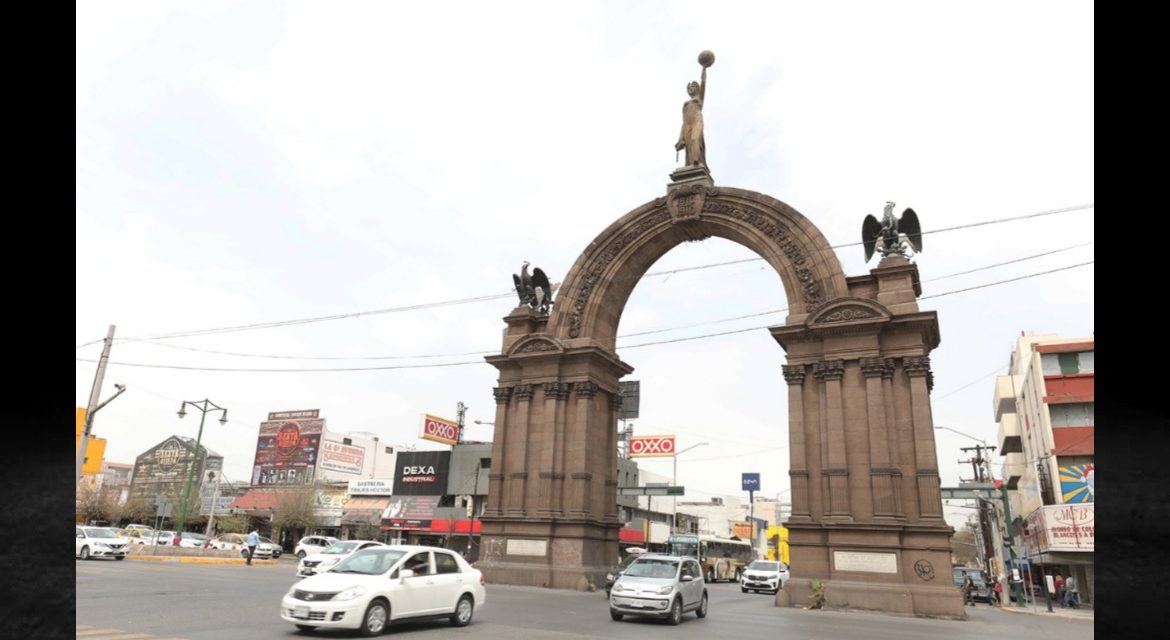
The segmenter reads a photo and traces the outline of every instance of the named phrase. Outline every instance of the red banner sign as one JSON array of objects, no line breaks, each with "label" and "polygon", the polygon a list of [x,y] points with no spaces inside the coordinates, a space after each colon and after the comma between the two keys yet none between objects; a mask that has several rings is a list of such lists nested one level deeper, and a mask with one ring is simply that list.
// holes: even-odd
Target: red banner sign
[{"label": "red banner sign", "polygon": [[650,435],[648,436],[632,436],[629,440],[629,454],[631,458],[638,457],[669,457],[675,455],[675,435]]},{"label": "red banner sign", "polygon": [[449,445],[454,445],[458,443],[459,430],[458,423],[434,416],[428,414],[423,416],[423,422],[422,431],[419,437]]}]

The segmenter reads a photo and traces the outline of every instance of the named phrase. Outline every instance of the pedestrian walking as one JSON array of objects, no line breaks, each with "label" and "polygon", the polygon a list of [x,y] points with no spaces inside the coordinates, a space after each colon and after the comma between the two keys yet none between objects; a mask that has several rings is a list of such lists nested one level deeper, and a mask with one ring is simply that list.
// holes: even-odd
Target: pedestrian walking
[{"label": "pedestrian walking", "polygon": [[974,606],[973,592],[974,590],[974,583],[972,579],[966,571],[962,571],[962,583],[961,587],[963,592],[965,605]]},{"label": "pedestrian walking", "polygon": [[1065,581],[1066,600],[1068,608],[1079,609],[1079,597],[1078,586],[1076,578],[1070,575]]},{"label": "pedestrian walking", "polygon": [[1058,570],[1054,578],[1054,586],[1056,591],[1056,595],[1060,607],[1063,608],[1066,606],[1066,584],[1065,580]]},{"label": "pedestrian walking", "polygon": [[995,606],[1002,607],[1002,599],[1003,583],[1002,585],[1003,576],[1000,576],[998,580],[995,583],[993,590],[996,603]]},{"label": "pedestrian walking", "polygon": [[248,549],[248,552],[246,564],[251,566],[253,556],[259,543],[259,535],[258,530],[254,530],[247,535],[245,542]]}]

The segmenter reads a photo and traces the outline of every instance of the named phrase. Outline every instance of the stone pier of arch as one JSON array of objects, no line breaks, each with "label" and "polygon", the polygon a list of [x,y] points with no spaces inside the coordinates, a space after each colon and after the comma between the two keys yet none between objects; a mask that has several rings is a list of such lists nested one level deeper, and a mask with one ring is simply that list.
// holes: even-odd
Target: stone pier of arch
[{"label": "stone pier of arch", "polygon": [[620,379],[634,370],[615,353],[616,332],[624,306],[637,282],[656,260],[681,243],[719,236],[750,248],[775,270],[789,302],[785,323],[769,329],[788,361],[776,375],[777,393],[787,393],[792,513],[788,522],[792,580],[777,596],[777,605],[807,603],[812,579],[824,580],[828,607],[882,611],[910,615],[964,618],[966,612],[950,577],[952,529],[943,518],[930,398],[932,383],[929,354],[940,343],[936,313],[917,308],[921,289],[916,265],[902,257],[888,256],[866,275],[846,277],[829,243],[808,219],[779,200],[748,190],[714,186],[702,178],[672,185],[667,194],[638,207],[610,225],[584,250],[567,275],[548,316],[521,305],[508,314],[501,353],[486,358],[499,370],[490,489],[483,524],[480,568],[493,583],[576,589],[603,584],[606,572],[618,556],[616,429]]}]

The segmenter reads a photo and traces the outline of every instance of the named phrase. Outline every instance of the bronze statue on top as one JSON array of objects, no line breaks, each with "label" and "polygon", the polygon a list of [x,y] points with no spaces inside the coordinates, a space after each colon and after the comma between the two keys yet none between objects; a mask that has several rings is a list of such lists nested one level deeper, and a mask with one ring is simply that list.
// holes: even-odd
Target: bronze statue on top
[{"label": "bronze statue on top", "polygon": [[704,50],[699,56],[698,61],[703,68],[700,82],[690,82],[687,87],[687,91],[690,98],[683,106],[683,121],[679,138],[675,146],[677,159],[677,152],[685,148],[685,166],[692,166],[697,165],[706,166],[702,110],[705,95],[706,69],[714,64],[714,54],[708,50]]},{"label": "bronze statue on top", "polygon": [[532,275],[528,273],[529,262],[524,260],[520,275],[513,274],[514,283],[521,305],[528,305],[540,313],[547,315],[552,304],[552,287],[545,273],[539,268],[534,268]]},{"label": "bronze statue on top", "polygon": [[922,253],[922,232],[916,213],[910,208],[905,209],[901,217],[897,219],[893,214],[894,203],[887,201],[881,223],[872,215],[867,215],[863,223],[863,241],[867,263],[872,257],[876,250],[881,252],[882,258],[892,255],[906,256],[908,246],[916,253]]}]

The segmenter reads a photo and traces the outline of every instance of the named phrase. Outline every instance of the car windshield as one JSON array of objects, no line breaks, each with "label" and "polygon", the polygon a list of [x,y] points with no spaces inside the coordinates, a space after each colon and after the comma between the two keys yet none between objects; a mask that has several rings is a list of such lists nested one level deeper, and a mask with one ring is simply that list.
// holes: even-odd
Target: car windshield
[{"label": "car windshield", "polygon": [[631,565],[634,561],[638,559],[638,556],[634,555],[625,557],[619,564],[618,567],[618,571],[623,571]]},{"label": "car windshield", "polygon": [[271,544],[275,544],[272,540],[266,537],[260,535],[259,539],[261,542]]},{"label": "car windshield", "polygon": [[380,575],[389,571],[405,553],[405,551],[381,548],[383,549],[365,549],[345,559],[329,572],[334,573],[356,573],[370,575]]},{"label": "car windshield", "polygon": [[677,574],[678,564],[678,560],[652,559],[640,559],[629,566],[624,575],[631,577],[639,577],[669,579],[673,579]]},{"label": "car windshield", "polygon": [[779,563],[767,561],[753,561],[747,568],[748,570],[761,571],[779,571]]},{"label": "car windshield", "polygon": [[332,544],[321,553],[326,554],[347,554],[354,550],[358,546],[358,542],[344,541],[340,541]]},{"label": "car windshield", "polygon": [[89,538],[114,538],[118,537],[112,530],[105,528],[92,527],[83,529]]}]

